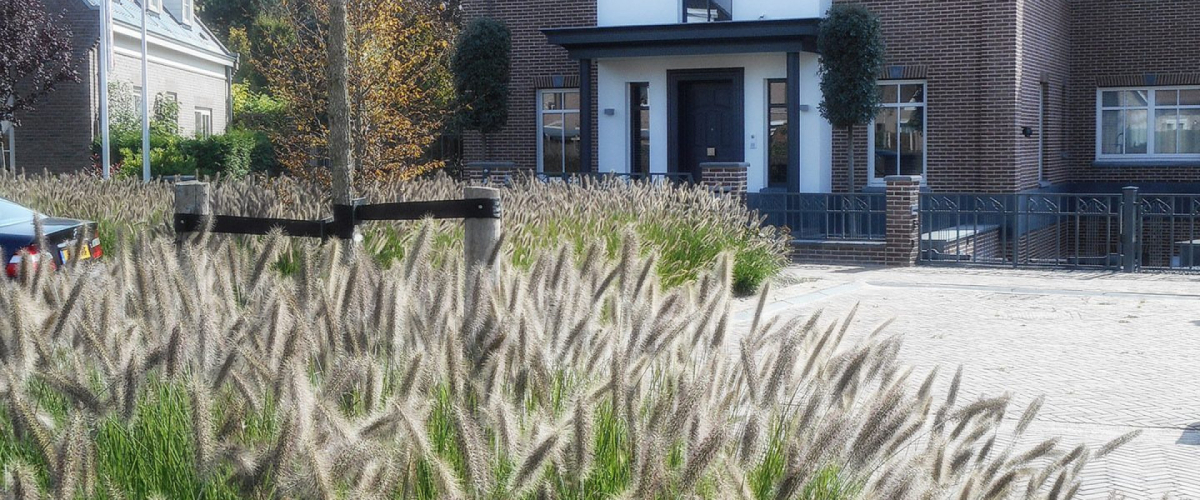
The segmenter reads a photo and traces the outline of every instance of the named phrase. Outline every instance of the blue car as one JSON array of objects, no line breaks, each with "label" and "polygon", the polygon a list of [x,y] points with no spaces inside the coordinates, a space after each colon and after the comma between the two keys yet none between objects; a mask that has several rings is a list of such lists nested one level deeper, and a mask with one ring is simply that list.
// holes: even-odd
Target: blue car
[{"label": "blue car", "polygon": [[[99,259],[103,253],[94,222],[81,220],[51,217],[4,199],[0,199],[0,246],[3,250],[7,264],[5,270],[8,277],[17,277],[22,257],[27,255],[34,266],[47,262],[54,268],[71,261]],[[46,248],[39,248],[35,233],[34,217],[39,217],[43,229]]]}]

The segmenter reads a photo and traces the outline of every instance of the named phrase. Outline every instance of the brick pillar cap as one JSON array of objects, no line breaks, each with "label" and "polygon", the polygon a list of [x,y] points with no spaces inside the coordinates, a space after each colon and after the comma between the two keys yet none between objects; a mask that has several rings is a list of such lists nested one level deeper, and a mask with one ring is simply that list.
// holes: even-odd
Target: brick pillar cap
[{"label": "brick pillar cap", "polygon": [[905,175],[892,175],[890,176],[886,176],[884,180],[888,183],[912,182],[919,183],[921,180],[921,176]]},{"label": "brick pillar cap", "polygon": [[700,164],[700,168],[704,169],[711,168],[749,168],[749,163],[743,162],[704,162]]}]

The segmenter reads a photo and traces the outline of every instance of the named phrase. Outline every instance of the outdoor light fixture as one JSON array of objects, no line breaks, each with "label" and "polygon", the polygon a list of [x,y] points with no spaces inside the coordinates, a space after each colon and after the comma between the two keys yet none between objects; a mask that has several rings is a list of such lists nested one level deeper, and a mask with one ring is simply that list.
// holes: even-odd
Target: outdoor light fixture
[{"label": "outdoor light fixture", "polygon": [[1022,135],[1027,138],[1032,137],[1033,135],[1033,129],[1030,127],[1023,127],[1022,130]]}]

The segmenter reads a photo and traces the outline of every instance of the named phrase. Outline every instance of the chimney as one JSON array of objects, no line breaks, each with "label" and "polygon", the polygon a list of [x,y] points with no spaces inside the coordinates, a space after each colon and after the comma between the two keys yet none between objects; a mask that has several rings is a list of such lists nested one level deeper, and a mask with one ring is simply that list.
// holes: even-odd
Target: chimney
[{"label": "chimney", "polygon": [[171,14],[176,19],[186,26],[191,26],[194,22],[194,0],[162,0],[162,4],[165,10]]}]

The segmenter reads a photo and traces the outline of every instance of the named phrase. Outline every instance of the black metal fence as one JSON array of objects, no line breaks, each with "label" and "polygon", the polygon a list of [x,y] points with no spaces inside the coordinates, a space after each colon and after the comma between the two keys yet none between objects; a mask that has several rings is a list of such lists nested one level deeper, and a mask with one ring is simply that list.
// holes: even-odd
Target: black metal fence
[{"label": "black metal fence", "polygon": [[920,262],[930,264],[970,264],[1021,267],[1059,267],[1117,269],[1122,265],[1122,211],[1124,202],[1122,194],[1031,194],[925,193],[920,196]]},{"label": "black metal fence", "polygon": [[539,173],[535,174],[539,180],[557,180],[576,181],[586,178],[597,179],[612,178],[630,180],[640,180],[663,181],[674,183],[692,183],[694,179],[691,173],[633,173],[611,172],[565,173]]},{"label": "black metal fence", "polygon": [[766,224],[789,228],[793,239],[802,240],[855,240],[880,241],[886,239],[886,195],[882,193],[833,194],[823,193],[767,193],[751,193],[747,195],[747,206],[764,216]]},{"label": "black metal fence", "polygon": [[1164,194],[1147,194],[1140,196],[1138,209],[1140,225],[1137,253],[1142,269],[1153,270],[1200,271],[1200,195]]}]

